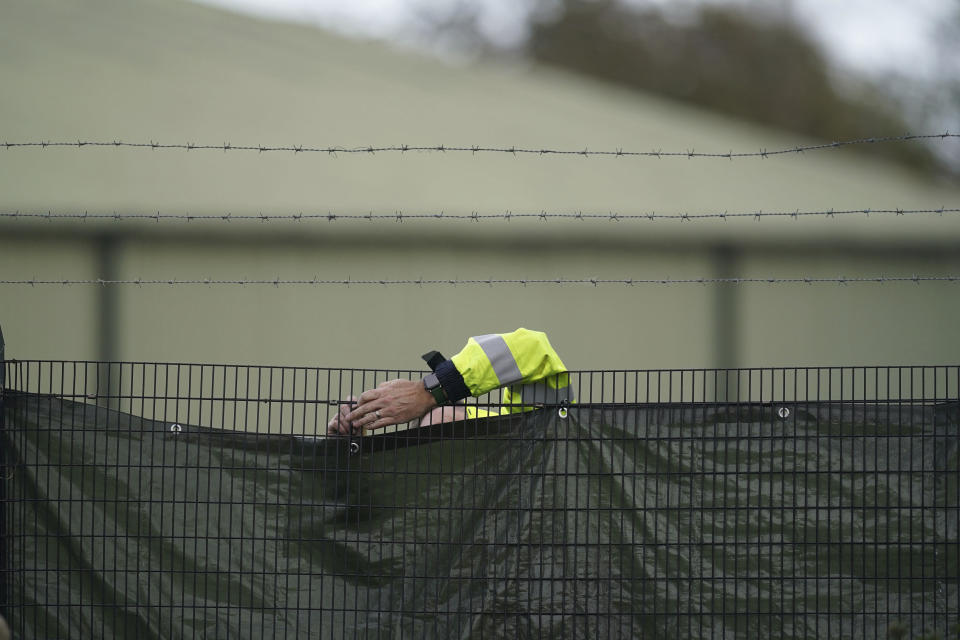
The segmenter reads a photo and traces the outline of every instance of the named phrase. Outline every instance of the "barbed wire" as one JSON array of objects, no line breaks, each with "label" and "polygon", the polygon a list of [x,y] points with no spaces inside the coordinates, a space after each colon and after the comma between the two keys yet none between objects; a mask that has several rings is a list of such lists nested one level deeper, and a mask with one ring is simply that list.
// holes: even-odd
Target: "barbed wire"
[{"label": "barbed wire", "polygon": [[47,212],[30,212],[12,211],[0,212],[0,219],[27,220],[54,220],[177,221],[219,222],[280,221],[389,221],[400,222],[416,220],[488,221],[492,220],[535,219],[543,221],[558,219],[589,221],[605,220],[613,222],[669,220],[690,221],[710,219],[743,219],[823,217],[827,218],[880,215],[908,216],[913,215],[939,215],[960,213],[960,208],[939,207],[934,209],[868,208],[815,210],[731,212],[723,211],[696,213],[658,213],[654,211],[633,214],[614,212],[599,213],[583,212],[541,212],[463,213],[432,212],[414,213],[405,212],[352,214],[330,212],[318,213],[270,214],[233,214],[147,213]]},{"label": "barbed wire", "polygon": [[540,156],[623,157],[676,158],[710,158],[719,159],[750,158],[763,158],[862,145],[941,140],[960,138],[960,134],[945,132],[935,134],[907,134],[896,136],[878,136],[797,146],[770,150],[762,148],[756,151],[699,152],[694,149],[667,151],[656,149],[648,151],[605,150],[540,148],[511,146],[507,147],[492,146],[398,145],[345,147],[341,146],[317,147],[302,145],[234,145],[228,142],[220,144],[178,143],[108,141],[102,140],[54,141],[48,140],[12,142],[6,141],[0,144],[7,150],[31,148],[115,148],[162,150],[254,152],[320,153],[334,156],[341,154],[411,153],[432,153],[506,154]]},{"label": "barbed wire", "polygon": [[67,286],[80,285],[123,285],[146,286],[166,285],[173,286],[197,285],[220,286],[228,285],[243,286],[287,286],[291,285],[330,286],[436,286],[441,285],[456,286],[485,285],[489,286],[514,285],[526,286],[531,285],[591,285],[595,287],[603,285],[623,285],[630,286],[653,285],[718,284],[727,285],[768,284],[858,284],[956,282],[960,281],[960,275],[932,275],[882,276],[858,277],[711,277],[689,278],[565,278],[457,279],[318,279],[214,279],[210,278],[196,279],[87,279],[0,279],[0,285],[15,285],[34,286],[57,285]]}]

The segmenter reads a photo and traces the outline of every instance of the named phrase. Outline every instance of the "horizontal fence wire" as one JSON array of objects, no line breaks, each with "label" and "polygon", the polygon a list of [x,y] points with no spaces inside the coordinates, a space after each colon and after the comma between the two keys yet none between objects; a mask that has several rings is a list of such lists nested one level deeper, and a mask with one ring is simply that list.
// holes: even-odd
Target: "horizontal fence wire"
[{"label": "horizontal fence wire", "polygon": [[511,212],[493,213],[406,212],[395,210],[389,213],[336,213],[332,212],[272,214],[260,212],[255,214],[202,214],[153,212],[149,213],[102,212],[0,211],[0,219],[21,220],[78,220],[151,221],[221,222],[320,221],[330,222],[345,221],[390,221],[394,222],[415,221],[505,221],[531,219],[543,221],[555,220],[604,221],[608,222],[674,220],[678,221],[715,220],[760,220],[770,218],[783,219],[856,217],[869,220],[872,216],[942,216],[960,213],[960,208],[874,208],[735,212],[728,211],[667,213],[651,211],[646,213],[594,212]]},{"label": "horizontal fence wire", "polygon": [[236,145],[229,143],[216,144],[143,142],[132,142],[97,140],[58,141],[46,140],[13,142],[5,141],[0,146],[7,150],[30,149],[87,149],[94,148],[205,151],[274,153],[278,152],[301,153],[319,153],[334,156],[341,154],[412,153],[446,153],[501,154],[536,156],[626,157],[671,158],[703,158],[718,159],[761,158],[799,154],[807,152],[866,145],[900,143],[915,141],[945,141],[960,137],[948,131],[942,133],[870,137],[768,150],[749,151],[701,152],[694,149],[667,151],[660,149],[645,151],[606,150],[538,148],[518,146],[495,146],[399,145],[346,147],[336,146],[321,147],[304,145]]},{"label": "horizontal fence wire", "polygon": [[[337,406],[390,379],[419,379],[425,371],[338,368],[179,363],[13,360],[5,362],[6,383],[11,389],[57,399],[109,405],[139,417],[211,427],[245,430],[268,424],[267,432],[324,435],[323,426],[334,416]],[[692,404],[723,402],[788,405],[800,402],[899,402],[906,399],[914,403],[935,404],[956,400],[960,393],[957,366],[893,366],[889,367],[821,367],[721,369],[594,370],[572,372],[570,376],[580,391],[575,405],[580,408],[608,408],[669,403]],[[571,406],[567,401],[506,405],[498,391],[488,397],[468,399],[473,407],[560,408]],[[296,414],[276,414],[277,423],[265,418],[260,411],[271,404]]]},{"label": "horizontal fence wire", "polygon": [[954,283],[960,281],[960,275],[911,275],[907,276],[811,277],[710,277],[688,278],[590,278],[432,279],[316,279],[256,279],[188,278],[152,279],[147,278],[123,279],[0,279],[0,285],[45,286],[55,285],[66,286],[94,285],[99,286],[283,286],[404,286],[551,286],[589,285],[596,287],[607,285],[641,286],[654,285],[780,285],[803,284],[811,285],[830,284],[844,285],[902,283]]},{"label": "horizontal fence wire", "polygon": [[[447,638],[693,638],[954,637],[960,623],[960,474],[960,366],[578,371],[568,374],[578,400],[505,418],[456,419],[450,424],[359,436],[323,437],[338,402],[391,378],[417,379],[423,371],[129,362],[5,361],[2,402],[2,514],[4,609],[16,637]],[[473,406],[494,408],[503,397],[495,394]]]}]

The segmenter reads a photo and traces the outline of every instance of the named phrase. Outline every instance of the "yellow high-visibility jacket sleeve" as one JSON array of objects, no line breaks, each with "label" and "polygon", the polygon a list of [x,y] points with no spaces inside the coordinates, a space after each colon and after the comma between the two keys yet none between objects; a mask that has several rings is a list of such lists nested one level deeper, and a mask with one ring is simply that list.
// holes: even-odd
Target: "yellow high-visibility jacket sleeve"
[{"label": "yellow high-visibility jacket sleeve", "polygon": [[569,386],[566,374],[566,367],[543,332],[521,328],[509,333],[493,334],[471,337],[464,348],[450,360],[459,373],[469,393],[476,397],[500,387],[514,387],[544,381],[554,389]]}]

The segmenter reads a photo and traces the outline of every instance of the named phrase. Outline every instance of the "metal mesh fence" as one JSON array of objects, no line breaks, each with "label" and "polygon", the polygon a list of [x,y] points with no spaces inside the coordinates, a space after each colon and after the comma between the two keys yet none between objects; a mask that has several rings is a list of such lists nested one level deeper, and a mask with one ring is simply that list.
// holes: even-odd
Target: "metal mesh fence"
[{"label": "metal mesh fence", "polygon": [[[417,378],[422,372],[190,364],[7,361],[3,364],[0,604],[17,637],[417,638],[850,637],[888,638],[955,637],[960,627],[960,367],[888,367],[572,372],[576,404],[528,406],[517,414],[353,436],[326,437],[326,425],[343,399],[394,377]],[[488,411],[501,407],[497,393],[468,402]]]}]

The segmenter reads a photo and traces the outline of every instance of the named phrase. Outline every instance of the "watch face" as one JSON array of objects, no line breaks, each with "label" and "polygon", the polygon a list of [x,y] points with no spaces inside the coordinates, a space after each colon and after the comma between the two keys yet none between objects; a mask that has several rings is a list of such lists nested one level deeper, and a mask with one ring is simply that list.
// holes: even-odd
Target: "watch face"
[{"label": "watch face", "polygon": [[440,385],[437,375],[435,373],[431,373],[423,378],[424,385],[428,389],[432,389]]}]

